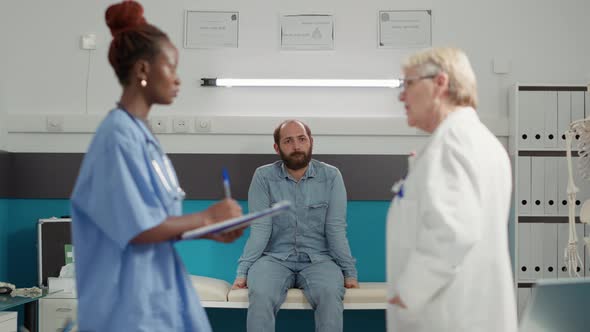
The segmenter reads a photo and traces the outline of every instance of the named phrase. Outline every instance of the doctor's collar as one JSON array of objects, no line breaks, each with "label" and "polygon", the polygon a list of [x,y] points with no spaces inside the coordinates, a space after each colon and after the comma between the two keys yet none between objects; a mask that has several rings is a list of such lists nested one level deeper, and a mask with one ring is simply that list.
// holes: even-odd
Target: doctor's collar
[{"label": "doctor's collar", "polygon": [[150,128],[149,125],[147,118],[144,118],[137,116],[131,112],[119,101],[115,103],[117,107],[118,108],[122,110],[130,116],[135,119],[143,123],[148,129]]},{"label": "doctor's collar", "polygon": [[144,120],[130,113],[120,102],[116,103],[117,107],[115,110],[120,110],[127,115],[130,119],[136,123],[136,124],[144,134],[147,141],[153,143],[160,149],[159,145],[159,141],[157,139],[155,135],[152,131],[148,123]]}]

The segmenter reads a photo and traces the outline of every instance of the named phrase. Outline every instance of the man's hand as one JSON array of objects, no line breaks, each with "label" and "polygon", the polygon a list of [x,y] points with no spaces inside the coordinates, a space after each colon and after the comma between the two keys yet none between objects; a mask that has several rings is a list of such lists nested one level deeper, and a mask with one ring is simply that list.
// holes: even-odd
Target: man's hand
[{"label": "man's hand", "polygon": [[345,278],[344,283],[344,287],[347,288],[359,288],[359,284],[357,279],[355,278]]},{"label": "man's hand", "polygon": [[402,308],[405,309],[407,309],[406,305],[404,303],[401,299],[399,295],[387,301],[391,304],[397,305]]},{"label": "man's hand", "polygon": [[240,277],[236,278],[232,286],[232,289],[246,289],[247,287],[247,279],[243,277]]}]

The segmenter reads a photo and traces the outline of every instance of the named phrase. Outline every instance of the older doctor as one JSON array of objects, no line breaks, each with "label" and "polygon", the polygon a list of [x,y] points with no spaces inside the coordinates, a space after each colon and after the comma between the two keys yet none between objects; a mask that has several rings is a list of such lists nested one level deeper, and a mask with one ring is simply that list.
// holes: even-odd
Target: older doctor
[{"label": "older doctor", "polygon": [[387,330],[396,332],[445,331],[494,331],[511,332],[517,330],[515,298],[508,247],[507,224],[510,206],[511,188],[511,167],[506,151],[498,140],[480,121],[475,110],[477,103],[476,80],[468,59],[462,51],[452,48],[435,48],[412,55],[403,66],[404,75],[403,88],[399,98],[405,105],[408,124],[432,134],[422,151],[415,156],[405,182],[393,186],[396,194],[388,213],[387,230],[387,273],[390,297],[387,313]]}]

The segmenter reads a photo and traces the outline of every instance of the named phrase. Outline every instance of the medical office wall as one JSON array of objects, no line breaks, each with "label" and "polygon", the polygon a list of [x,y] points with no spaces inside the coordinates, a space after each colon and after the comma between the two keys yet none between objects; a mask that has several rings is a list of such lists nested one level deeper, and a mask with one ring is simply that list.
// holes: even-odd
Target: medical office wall
[{"label": "medical office wall", "polygon": [[[397,91],[383,88],[208,88],[198,85],[201,77],[284,78],[385,78],[401,76],[400,62],[415,49],[378,48],[378,11],[383,10],[431,10],[432,45],[453,45],[465,49],[469,55],[479,80],[480,102],[479,112],[486,123],[499,135],[507,135],[507,87],[516,82],[541,82],[582,83],[588,81],[590,44],[582,42],[590,24],[584,15],[590,11],[590,2],[583,0],[501,1],[401,1],[371,0],[360,2],[331,0],[321,1],[170,1],[144,0],[147,19],[167,32],[180,51],[179,73],[183,81],[179,97],[172,106],[156,107],[152,116],[164,116],[171,132],[173,117],[188,117],[191,134],[163,134],[161,138],[167,151],[193,153],[273,153],[266,137],[278,120],[287,117],[305,118],[319,134],[329,136],[315,147],[322,153],[404,153],[423,142],[421,135],[404,124],[402,105],[396,101]],[[0,112],[4,114],[6,134],[3,138],[5,149],[16,152],[84,152],[97,124],[119,97],[120,90],[106,57],[110,35],[104,22],[104,10],[112,1],[61,1],[56,2],[36,1],[5,1],[0,4],[0,29],[4,46],[0,72]],[[234,11],[239,13],[238,48],[184,49],[184,15],[187,10],[216,11]],[[334,16],[334,45],[331,51],[280,50],[280,14],[322,13]],[[81,50],[81,36],[93,33],[96,37],[96,50]],[[199,119],[210,120],[209,132],[196,132],[195,125]]]},{"label": "medical office wall", "polygon": [[[186,209],[197,209],[221,196],[222,190],[216,174],[221,166],[262,163],[274,158],[271,134],[275,125],[284,118],[302,118],[310,124],[315,136],[314,153],[342,168],[349,193],[350,238],[363,281],[382,281],[384,276],[384,225],[390,185],[405,169],[405,156],[422,145],[428,137],[406,126],[402,104],[397,101],[398,90],[378,88],[221,88],[200,87],[199,80],[204,77],[267,78],[340,78],[347,79],[401,77],[400,62],[416,49],[378,48],[378,11],[383,10],[430,10],[433,46],[458,46],[468,53],[478,78],[480,99],[479,115],[505,145],[509,134],[507,89],[517,82],[543,82],[559,84],[582,84],[590,81],[590,46],[585,35],[590,29],[590,4],[587,0],[455,1],[422,0],[311,1],[234,0],[180,1],[142,0],[147,19],[167,32],[180,51],[179,74],[182,80],[181,92],[172,106],[155,106],[151,115],[166,123],[166,133],[157,134],[166,151],[171,154],[190,198]],[[104,10],[112,1],[0,1],[0,34],[3,45],[0,67],[0,148],[9,151],[22,177],[11,178],[10,194],[0,201],[0,277],[7,274],[8,256],[30,261],[35,260],[35,219],[67,214],[69,192],[81,158],[99,122],[119,98],[120,88],[106,58],[110,34],[104,22]],[[217,11],[237,11],[240,15],[238,48],[184,49],[184,19],[186,10]],[[280,50],[280,14],[331,14],[334,18],[334,45],[332,50],[314,51]],[[191,243],[179,247],[190,271],[230,279],[235,261],[221,266],[187,259],[203,250],[208,253],[220,249],[207,244]],[[25,283],[34,282],[35,268],[10,263],[10,274]],[[244,191],[251,178],[245,171],[235,170],[231,181]],[[96,36],[96,50],[81,50],[80,38],[88,33]],[[172,132],[173,122],[188,118],[189,133]],[[230,260],[240,253],[243,241],[224,249]],[[369,247],[361,236],[372,235],[376,238]],[[210,168],[198,178],[187,177],[201,169]],[[203,121],[208,131],[195,127]],[[17,247],[7,248],[8,243],[20,243]]]},{"label": "medical office wall", "polygon": [[7,233],[6,226],[8,218],[8,200],[3,197],[8,197],[9,193],[8,176],[9,178],[9,153],[0,150],[0,281],[7,280],[7,271],[8,267],[7,262]]},{"label": "medical office wall", "polygon": [[[0,200],[0,229],[4,235],[1,242],[0,255],[7,279],[21,287],[28,287],[37,283],[36,223],[38,219],[54,216],[59,217],[69,214],[69,195],[83,154],[77,153],[9,153],[5,159],[0,159],[0,168],[10,175],[5,185],[7,198]],[[391,196],[390,189],[393,179],[400,177],[407,167],[406,156],[379,155],[318,155],[318,158],[339,167],[348,186],[348,236],[357,264],[360,281],[385,281],[385,218]],[[245,199],[252,173],[257,166],[275,160],[275,155],[231,154],[206,155],[202,154],[170,154],[188,198],[183,205],[185,212],[200,211],[224,196],[220,176],[212,176],[213,170],[220,170],[222,165],[227,165],[228,171],[232,176],[232,193],[247,212]],[[237,262],[247,238],[247,234],[232,244],[219,244],[208,240],[180,242],[176,247],[190,274],[219,278],[231,282],[235,276]],[[381,309],[346,313],[345,322],[347,331],[369,330],[374,331],[384,331],[384,314]],[[240,331],[245,327],[245,310],[208,309],[209,316],[216,331]],[[313,312],[281,312],[277,325],[277,330],[284,331],[312,330],[313,326]]]}]

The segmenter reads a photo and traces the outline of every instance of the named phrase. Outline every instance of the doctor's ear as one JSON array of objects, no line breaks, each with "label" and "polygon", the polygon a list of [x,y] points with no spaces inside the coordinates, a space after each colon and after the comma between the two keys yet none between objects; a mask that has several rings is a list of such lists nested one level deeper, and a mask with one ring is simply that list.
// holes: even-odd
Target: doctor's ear
[{"label": "doctor's ear", "polygon": [[434,81],[437,86],[448,86],[449,81],[449,77],[447,73],[443,72],[439,72],[433,79]]},{"label": "doctor's ear", "polygon": [[277,154],[278,155],[280,155],[279,147],[278,144],[274,143],[273,147],[275,151]]},{"label": "doctor's ear", "polygon": [[450,88],[449,83],[450,85],[448,73],[443,72],[439,72],[433,79],[433,81],[435,85],[438,89],[440,91],[443,93],[447,92]]}]

